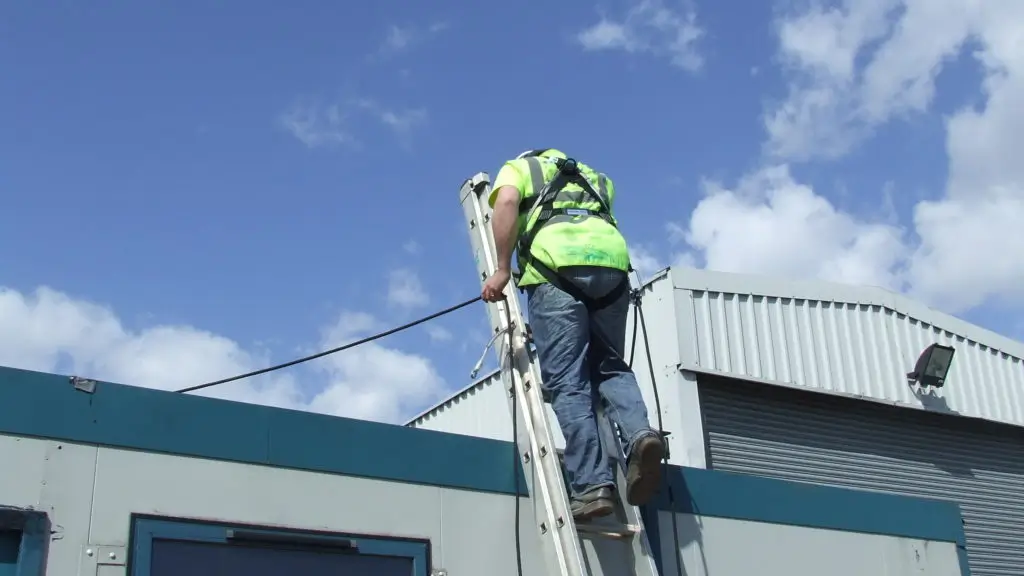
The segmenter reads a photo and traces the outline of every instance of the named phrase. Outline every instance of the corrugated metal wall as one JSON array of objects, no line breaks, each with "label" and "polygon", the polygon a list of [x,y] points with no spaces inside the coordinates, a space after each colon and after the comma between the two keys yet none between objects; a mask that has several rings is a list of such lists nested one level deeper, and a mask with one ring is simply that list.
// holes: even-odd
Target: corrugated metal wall
[{"label": "corrugated metal wall", "polygon": [[973,576],[1024,575],[1024,438],[1019,428],[846,399],[829,395],[720,378],[702,377],[700,383],[705,429],[711,468],[806,482],[958,501],[964,517],[971,568]]},{"label": "corrugated metal wall", "polygon": [[[1024,425],[1024,362],[1019,358],[883,305],[798,298],[779,293],[778,297],[707,290],[679,289],[685,316],[692,314],[692,322],[680,322],[684,367],[690,361],[694,368],[783,382],[821,390],[871,398],[1020,425]],[[907,384],[906,373],[911,371],[920,353],[933,341],[953,346],[956,351],[946,386],[925,396],[915,394]]]},{"label": "corrugated metal wall", "polygon": [[407,425],[412,427],[500,440],[511,440],[511,416],[508,401],[504,393],[500,372],[494,371],[471,385],[459,391],[449,398],[409,421]]},{"label": "corrugated metal wall", "polygon": [[[511,441],[513,437],[511,411],[509,402],[500,373],[496,371],[457,393],[451,398],[414,418],[406,424],[411,427],[506,441]],[[550,404],[545,404],[546,412],[552,427],[556,449],[564,449],[565,442]]]}]

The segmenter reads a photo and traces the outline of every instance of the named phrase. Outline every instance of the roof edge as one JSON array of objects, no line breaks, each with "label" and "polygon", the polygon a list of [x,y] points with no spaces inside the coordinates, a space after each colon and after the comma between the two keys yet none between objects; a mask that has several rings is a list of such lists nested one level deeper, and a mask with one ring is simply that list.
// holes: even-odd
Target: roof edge
[{"label": "roof edge", "polygon": [[691,268],[674,268],[669,272],[675,289],[723,292],[773,297],[779,297],[880,306],[960,336],[1013,357],[1024,360],[1024,343],[982,327],[914,300],[907,296],[878,286],[845,284],[827,281],[802,279],[796,280],[777,276],[748,274]]},{"label": "roof edge", "polygon": [[483,376],[475,380],[468,385],[455,391],[416,415],[408,419],[402,426],[410,427],[419,420],[432,413],[450,402],[466,395],[470,392],[477,389],[481,389],[490,383],[496,374],[500,374],[500,368],[495,368]]}]

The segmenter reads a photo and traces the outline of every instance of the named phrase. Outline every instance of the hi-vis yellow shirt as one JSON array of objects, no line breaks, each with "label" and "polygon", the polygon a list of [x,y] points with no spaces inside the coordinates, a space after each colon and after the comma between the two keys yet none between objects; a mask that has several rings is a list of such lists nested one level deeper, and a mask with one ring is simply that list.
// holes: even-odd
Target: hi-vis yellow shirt
[{"label": "hi-vis yellow shirt", "polygon": [[[630,263],[626,241],[616,227],[599,217],[586,215],[579,216],[559,215],[552,218],[536,235],[531,250],[533,257],[555,271],[564,266],[586,265],[607,267],[628,271]],[[494,180],[488,202],[493,209],[498,190],[503,186],[514,186],[519,192],[521,204],[537,194],[543,186],[534,186],[534,176],[542,176],[545,184],[551,181],[558,169],[552,158],[566,158],[565,154],[557,150],[550,150],[537,158],[542,174],[531,174],[529,159],[516,159],[505,162]],[[571,183],[565,186],[553,204],[553,208],[574,208],[598,210],[601,205],[577,184]],[[580,171],[594,189],[605,194],[608,207],[612,210],[614,199],[614,185],[611,179],[578,161]],[[525,265],[524,254],[517,254],[521,275],[518,286],[523,287],[547,282],[532,266]],[[527,223],[530,212],[520,210],[518,225],[520,239],[534,225],[539,215],[539,209]]]}]

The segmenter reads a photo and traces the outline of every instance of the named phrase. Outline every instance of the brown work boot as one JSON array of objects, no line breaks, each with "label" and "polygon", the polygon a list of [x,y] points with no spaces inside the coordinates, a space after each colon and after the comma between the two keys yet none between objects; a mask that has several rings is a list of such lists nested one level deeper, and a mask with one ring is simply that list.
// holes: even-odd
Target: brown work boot
[{"label": "brown work boot", "polygon": [[602,487],[588,491],[571,499],[571,511],[574,518],[577,522],[584,522],[592,518],[604,516],[611,514],[614,510],[613,492],[611,488],[603,485]]},{"label": "brown work boot", "polygon": [[659,487],[661,472],[661,462],[665,453],[664,441],[657,435],[653,434],[642,438],[635,443],[628,459],[628,465],[626,478],[627,486],[627,500],[631,505],[638,506],[646,504]]}]

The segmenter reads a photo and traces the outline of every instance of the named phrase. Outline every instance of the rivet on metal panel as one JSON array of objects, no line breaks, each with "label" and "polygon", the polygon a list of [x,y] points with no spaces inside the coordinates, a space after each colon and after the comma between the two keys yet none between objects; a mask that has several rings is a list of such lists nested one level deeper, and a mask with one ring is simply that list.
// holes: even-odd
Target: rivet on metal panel
[{"label": "rivet on metal panel", "polygon": [[563,527],[565,523],[563,517],[559,516],[556,521],[556,525],[559,529]]},{"label": "rivet on metal panel", "polygon": [[528,452],[524,452],[523,455],[523,461],[525,464],[529,464],[530,460],[530,455]]},{"label": "rivet on metal panel", "polygon": [[431,576],[447,576],[447,571],[443,569],[435,569],[431,571]]},{"label": "rivet on metal panel", "polygon": [[540,525],[540,529],[542,534],[546,534],[547,530],[547,524],[542,522]]},{"label": "rivet on metal panel", "polygon": [[97,560],[97,565],[108,565],[121,566],[125,565],[125,550],[123,547],[101,546],[97,548],[101,556]]},{"label": "rivet on metal panel", "polygon": [[548,451],[546,447],[547,446],[541,446],[540,451],[540,456],[543,457],[547,455]]},{"label": "rivet on metal panel", "polygon": [[75,376],[71,376],[70,381],[75,389],[91,394],[95,391],[96,383],[95,381]]},{"label": "rivet on metal panel", "polygon": [[124,546],[115,546],[94,545],[82,548],[84,552],[78,573],[82,575],[95,575],[101,573],[100,566],[116,566],[121,567],[125,566],[126,550]]}]

